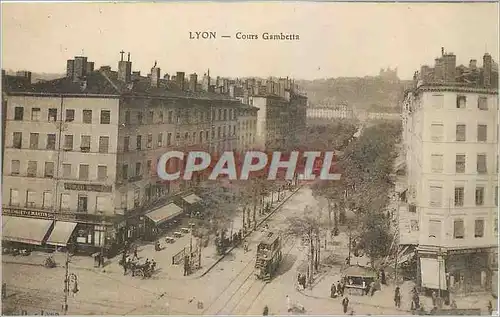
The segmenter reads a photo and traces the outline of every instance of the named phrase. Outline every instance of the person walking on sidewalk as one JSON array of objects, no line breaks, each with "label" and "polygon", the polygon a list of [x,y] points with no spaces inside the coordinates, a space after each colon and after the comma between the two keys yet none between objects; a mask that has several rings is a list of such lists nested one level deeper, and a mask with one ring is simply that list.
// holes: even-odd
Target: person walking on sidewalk
[{"label": "person walking on sidewalk", "polygon": [[395,290],[394,298],[395,306],[398,308],[400,308],[401,304],[401,295],[399,286],[397,286]]},{"label": "person walking on sidewalk", "polygon": [[301,284],[303,289],[305,290],[306,288],[306,281],[307,279],[305,274],[302,274],[301,277]]},{"label": "person walking on sidewalk", "polygon": [[349,300],[347,296],[343,298],[342,302],[343,310],[344,314],[346,314],[348,310],[349,302]]},{"label": "person walking on sidewalk", "polygon": [[268,316],[269,312],[269,309],[267,305],[264,307],[263,314],[263,316]]},{"label": "person walking on sidewalk", "polygon": [[343,296],[344,295],[343,292],[342,285],[340,281],[338,281],[337,284],[337,291],[339,295],[339,296]]},{"label": "person walking on sidewalk", "polygon": [[332,282],[330,296],[332,298],[336,298],[337,296],[337,289],[334,282],[333,284]]}]

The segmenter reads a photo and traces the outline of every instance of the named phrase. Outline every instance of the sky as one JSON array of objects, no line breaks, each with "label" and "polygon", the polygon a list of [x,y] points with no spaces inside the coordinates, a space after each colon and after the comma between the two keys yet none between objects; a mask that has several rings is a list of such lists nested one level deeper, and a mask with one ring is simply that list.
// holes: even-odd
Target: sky
[{"label": "sky", "polygon": [[[176,3],[165,3],[2,3],[2,68],[12,70],[29,70],[33,72],[65,73],[66,60],[83,53],[98,67],[106,64],[116,70],[121,50],[131,52],[132,69],[146,75],[157,60],[162,74],[180,72],[203,74],[209,68],[211,74],[233,77],[260,76],[288,76],[299,79],[309,79],[352,76],[378,75],[380,68],[397,67],[399,78],[408,79],[424,64],[433,65],[434,59],[441,54],[441,47],[457,55],[457,64],[468,64],[470,59],[477,59],[482,66],[482,56],[487,50],[498,61],[499,43],[498,3],[387,3],[308,3],[302,2],[280,3]],[[299,41],[236,40],[236,31],[261,36],[262,32],[299,34]],[[212,31],[217,33],[217,38],[209,40],[190,40],[189,32]],[[220,38],[229,34],[232,38]]]}]

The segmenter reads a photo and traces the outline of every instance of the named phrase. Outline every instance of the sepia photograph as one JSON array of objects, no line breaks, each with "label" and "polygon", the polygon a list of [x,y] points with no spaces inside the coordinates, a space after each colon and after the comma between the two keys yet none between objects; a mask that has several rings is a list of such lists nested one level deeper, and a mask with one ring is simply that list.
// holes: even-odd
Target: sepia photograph
[{"label": "sepia photograph", "polygon": [[2,2],[1,109],[1,249],[2,315],[421,315],[498,315],[498,299],[499,49],[499,2],[424,3],[368,2],[179,2]]}]

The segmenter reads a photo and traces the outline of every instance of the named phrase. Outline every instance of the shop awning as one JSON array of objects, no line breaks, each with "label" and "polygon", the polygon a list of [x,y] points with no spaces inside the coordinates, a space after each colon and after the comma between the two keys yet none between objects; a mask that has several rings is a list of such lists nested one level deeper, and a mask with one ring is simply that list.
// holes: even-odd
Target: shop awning
[{"label": "shop awning", "polygon": [[48,220],[7,216],[2,216],[2,239],[7,241],[24,243],[38,245],[42,244],[53,222],[52,220]]},{"label": "shop awning", "polygon": [[201,201],[202,199],[196,195],[195,194],[191,194],[183,198],[183,200],[189,204],[195,204]]},{"label": "shop awning", "polygon": [[169,204],[154,210],[145,215],[147,217],[153,221],[157,225],[161,224],[162,223],[179,215],[183,212],[182,208],[181,208],[173,203],[169,203]]},{"label": "shop awning", "polygon": [[77,223],[65,222],[60,221],[56,221],[54,227],[54,228],[47,241],[47,244],[59,246],[66,246],[71,235],[75,229]]},{"label": "shop awning", "polygon": [[422,286],[428,288],[433,289],[437,289],[446,290],[446,272],[445,264],[444,260],[439,261],[435,258],[420,258],[421,270],[421,274]]}]

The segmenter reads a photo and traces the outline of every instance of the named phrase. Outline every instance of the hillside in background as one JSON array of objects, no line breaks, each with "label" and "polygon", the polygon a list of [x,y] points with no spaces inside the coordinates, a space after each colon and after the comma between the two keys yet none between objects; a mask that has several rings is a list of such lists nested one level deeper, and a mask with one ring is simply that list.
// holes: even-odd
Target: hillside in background
[{"label": "hillside in background", "polygon": [[405,88],[409,87],[412,81],[402,81],[394,75],[390,77],[386,76],[347,78],[335,78],[312,80],[297,80],[296,82],[307,94],[309,102],[309,106],[333,106],[345,104],[356,109],[362,109],[374,111],[381,110],[388,108],[396,109],[402,99]]},{"label": "hillside in background", "polygon": [[[44,81],[52,80],[64,77],[67,75],[65,74],[59,73],[61,74],[55,73],[32,73],[32,83],[35,83],[41,80]],[[16,75],[16,71],[8,70],[6,70],[6,74],[9,75]]]}]

